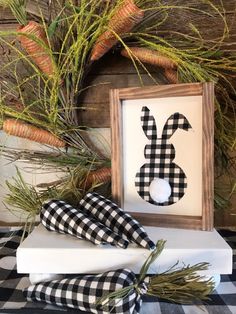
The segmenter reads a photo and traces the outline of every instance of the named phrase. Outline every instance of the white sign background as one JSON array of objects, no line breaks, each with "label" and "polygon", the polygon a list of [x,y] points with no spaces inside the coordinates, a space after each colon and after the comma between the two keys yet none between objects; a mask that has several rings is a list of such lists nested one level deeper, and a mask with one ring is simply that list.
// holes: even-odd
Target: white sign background
[{"label": "white sign background", "polygon": [[[122,101],[122,129],[123,133],[122,137],[123,153],[123,182],[124,202],[123,206],[124,210],[131,212],[183,215],[198,216],[202,215],[202,96],[185,96],[183,97],[172,97],[149,99],[127,100]],[[166,121],[173,113],[178,112],[184,115],[188,120],[192,128],[188,131],[177,129],[169,141],[174,145],[176,155],[173,162],[182,168],[187,178],[187,186],[185,194],[177,203],[167,206],[157,206],[144,201],[139,195],[135,187],[135,176],[141,166],[147,162],[144,156],[144,149],[146,144],[150,143],[143,131],[141,123],[141,111],[143,106],[147,106],[150,110],[150,114],[154,116],[156,122],[158,137],[161,137],[163,128]]]}]

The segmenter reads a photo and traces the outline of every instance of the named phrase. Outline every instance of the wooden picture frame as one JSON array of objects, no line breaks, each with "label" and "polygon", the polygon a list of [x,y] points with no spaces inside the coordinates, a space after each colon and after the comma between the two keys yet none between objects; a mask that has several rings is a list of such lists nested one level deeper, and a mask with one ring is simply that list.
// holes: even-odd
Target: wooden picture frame
[{"label": "wooden picture frame", "polygon": [[[212,230],[213,226],[213,193],[214,167],[213,163],[214,157],[213,151],[214,143],[214,83],[195,83],[131,88],[113,89],[110,92],[111,129],[112,151],[112,192],[113,198],[121,207],[144,225],[179,228],[197,229],[208,231]],[[159,206],[154,204],[150,204],[138,195],[128,195],[126,189],[136,189],[131,184],[135,186],[133,169],[137,159],[138,159],[140,147],[138,147],[140,140],[148,142],[148,139],[140,134],[142,127],[137,125],[137,118],[140,113],[140,108],[149,109],[151,113],[157,110],[158,114],[153,116],[156,122],[156,116],[161,117],[166,115],[165,110],[170,110],[178,106],[180,113],[185,110],[187,114],[193,117],[189,120],[195,120],[195,116],[199,116],[199,122],[194,122],[193,132],[190,136],[195,136],[196,141],[192,140],[186,147],[186,153],[182,154],[187,162],[189,169],[189,188],[187,184],[186,195],[173,204],[166,206]],[[194,197],[200,205],[190,210]],[[129,207],[129,199],[133,201],[133,197],[135,199],[132,205],[132,211]],[[183,149],[181,137],[178,138],[180,148]],[[195,164],[191,164],[196,157],[197,154],[199,159]],[[182,208],[180,210],[176,204],[180,203]],[[195,148],[195,142],[199,145],[199,149]],[[191,153],[195,150],[194,154],[191,158]],[[197,167],[196,174],[192,174]],[[195,184],[195,176],[196,180],[200,184]],[[130,185],[129,181],[131,176],[132,180]],[[185,155],[189,155],[188,160]],[[143,103],[148,104],[146,107]],[[143,148],[145,151],[146,144]],[[142,155],[145,156],[143,150]],[[184,205],[182,204],[188,200]]]}]

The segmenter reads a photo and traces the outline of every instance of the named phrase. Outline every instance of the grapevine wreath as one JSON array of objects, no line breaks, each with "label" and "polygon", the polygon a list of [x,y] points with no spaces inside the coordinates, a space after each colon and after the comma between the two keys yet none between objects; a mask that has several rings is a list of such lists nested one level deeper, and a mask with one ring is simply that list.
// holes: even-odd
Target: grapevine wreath
[{"label": "grapevine wreath", "polygon": [[5,200],[6,207],[10,210],[14,209],[26,214],[26,222],[32,222],[39,213],[44,201],[48,199],[61,199],[75,206],[88,191],[101,191],[109,195],[109,186],[111,177],[110,158],[103,155],[89,140],[91,129],[78,123],[81,107],[81,94],[90,88],[86,83],[86,78],[98,62],[102,63],[107,54],[111,53],[120,58],[127,58],[136,70],[141,86],[143,85],[142,73],[146,73],[153,80],[153,84],[169,84],[211,81],[215,82],[215,171],[216,181],[215,206],[226,205],[217,188],[217,180],[235,166],[235,160],[232,155],[235,148],[235,87],[236,49],[233,38],[235,32],[233,20],[236,9],[235,1],[231,0],[224,1],[210,0],[189,1],[177,0],[107,0],[49,1],[48,14],[45,18],[39,4],[37,16],[29,14],[27,0],[0,0],[0,5],[5,9],[10,9],[19,24],[15,31],[0,32],[0,42],[3,53],[0,75],[0,103],[2,131],[9,135],[20,137],[46,145],[44,150],[31,150],[1,146],[2,155],[12,161],[22,161],[42,166],[46,169],[60,171],[64,174],[59,180],[41,184],[36,187],[26,184],[19,170],[13,181],[5,181],[9,191]]}]

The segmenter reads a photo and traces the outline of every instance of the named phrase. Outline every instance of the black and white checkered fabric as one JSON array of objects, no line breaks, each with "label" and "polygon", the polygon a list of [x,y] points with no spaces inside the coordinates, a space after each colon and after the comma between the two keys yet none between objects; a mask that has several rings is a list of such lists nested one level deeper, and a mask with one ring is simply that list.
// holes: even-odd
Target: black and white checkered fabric
[{"label": "black and white checkered fabric", "polygon": [[60,233],[69,234],[77,237],[82,239],[86,239],[97,245],[100,244],[107,243],[124,248],[127,247],[129,242],[116,233],[111,230],[99,222],[93,219],[80,211],[79,211],[63,201],[59,200],[51,200],[44,203],[40,214],[40,218],[43,225],[50,231],[56,231]]},{"label": "black and white checkered fabric", "polygon": [[[156,123],[154,118],[150,113],[150,111],[145,105],[142,109],[141,121],[143,130],[146,136],[151,142],[145,146],[144,154],[146,159],[146,164],[142,165],[139,171],[137,172],[135,180],[135,186],[140,197],[147,202],[159,206],[165,206],[173,204],[179,201],[183,196],[187,187],[187,179],[182,169],[177,165],[173,161],[175,157],[175,148],[169,141],[170,138],[178,128],[188,131],[191,127],[191,126],[185,116],[177,112],[170,116],[165,123],[161,137],[158,137]],[[171,194],[168,200],[162,203],[158,203],[152,199],[149,191],[150,185],[153,180],[158,178],[166,180],[169,184],[171,188]]]},{"label": "black and white checkered fabric", "polygon": [[[20,242],[22,234],[22,230],[18,228],[11,228],[1,227],[0,230],[0,313],[8,314],[12,313],[23,314],[55,314],[64,312],[74,314],[90,314],[89,311],[84,312],[76,309],[55,306],[42,302],[27,302],[23,295],[22,290],[30,286],[28,275],[18,274],[16,270],[16,250]],[[180,305],[167,302],[161,301],[156,298],[143,295],[142,298],[143,302],[141,307],[140,314],[168,314],[172,313],[177,314],[236,314],[236,231],[221,230],[221,234],[232,248],[234,253],[233,260],[233,271],[232,275],[222,275],[220,284],[216,290],[210,295],[210,300],[198,305]],[[65,275],[65,278],[70,278],[72,275]]]},{"label": "black and white checkered fabric", "polygon": [[80,208],[86,215],[91,216],[102,223],[106,226],[122,236],[126,236],[128,240],[134,242],[139,245],[143,247],[151,250],[155,248],[155,244],[148,236],[146,232],[139,222],[132,218],[129,214],[125,212],[121,209],[114,203],[108,199],[105,198],[99,194],[95,193],[88,193],[79,203]]},{"label": "black and white checkered fabric", "polygon": [[30,283],[29,279],[23,274],[17,274],[16,267],[16,250],[19,245],[23,232],[21,228],[1,228],[0,237],[0,309],[8,308],[15,309],[21,308],[26,306],[26,300],[23,298],[22,289],[26,288]]},{"label": "black and white checkered fabric", "polygon": [[88,275],[71,278],[67,278],[60,280],[55,280],[30,286],[23,292],[28,301],[40,301],[61,306],[72,308],[79,309],[87,313],[104,314],[114,313],[119,314],[135,314],[140,313],[141,303],[141,298],[136,289],[133,288],[127,296],[123,298],[114,300],[109,300],[109,304],[98,305],[97,303],[100,298],[123,288],[136,284],[136,276],[130,269],[120,269],[119,270],[111,271],[97,275]]}]

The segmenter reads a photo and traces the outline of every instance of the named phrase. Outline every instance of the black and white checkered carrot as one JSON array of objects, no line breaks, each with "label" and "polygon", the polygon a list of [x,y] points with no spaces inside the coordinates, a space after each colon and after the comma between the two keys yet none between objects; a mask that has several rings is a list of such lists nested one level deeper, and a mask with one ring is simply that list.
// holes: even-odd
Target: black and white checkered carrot
[{"label": "black and white checkered carrot", "polygon": [[86,215],[91,216],[95,218],[102,223],[115,232],[126,237],[131,241],[136,243],[141,246],[145,248],[153,250],[155,248],[155,244],[153,242],[148,236],[146,232],[139,222],[134,219],[127,213],[121,209],[114,203],[100,195],[96,193],[88,193],[80,202],[79,206],[81,211],[83,211]]},{"label": "black and white checkered carrot", "polygon": [[128,287],[136,283],[136,277],[134,273],[128,269],[118,269],[120,270],[111,271],[97,275],[90,275],[51,281],[51,282],[40,283],[29,287],[23,292],[28,301],[39,301],[60,306],[69,307],[82,310],[88,313],[104,314],[113,313],[119,314],[130,313],[135,314],[139,313],[141,302],[140,295],[134,290],[125,298],[117,302],[117,300],[109,301],[109,305],[105,306],[99,305],[97,303],[100,298],[125,287]]},{"label": "black and white checkered carrot", "polygon": [[125,297],[121,299],[109,300],[108,305],[98,305],[98,301],[102,298],[113,292],[117,291],[126,287],[129,287],[137,283],[136,275],[129,269],[118,269],[120,270],[110,271],[102,274],[94,275],[83,275],[79,277],[70,278],[59,280],[54,280],[50,282],[41,283],[31,286],[24,290],[23,294],[27,299],[29,301],[39,301],[61,306],[78,309],[86,312],[87,313],[106,314],[111,313],[122,314],[126,313],[133,314],[138,314],[141,306],[141,298],[139,293],[134,289]]},{"label": "black and white checkered carrot", "polygon": [[124,248],[126,248],[129,242],[124,239],[119,235],[115,233],[111,230],[99,222],[95,221],[92,217],[89,217],[85,214],[79,211],[63,201],[59,200],[50,200],[43,205],[40,215],[41,221],[46,228],[51,231],[56,231],[60,233],[70,234],[79,238],[88,240],[95,244],[107,243]]}]

